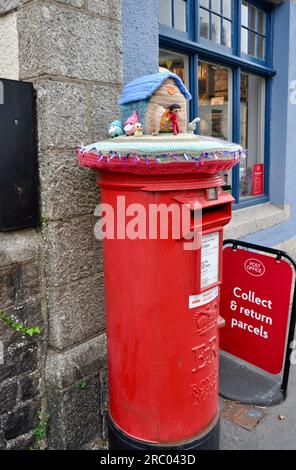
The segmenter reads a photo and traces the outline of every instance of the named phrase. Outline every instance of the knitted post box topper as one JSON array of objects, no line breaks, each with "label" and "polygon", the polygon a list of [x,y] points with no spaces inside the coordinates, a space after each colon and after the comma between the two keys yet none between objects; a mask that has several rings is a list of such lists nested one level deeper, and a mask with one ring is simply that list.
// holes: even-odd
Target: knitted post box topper
[{"label": "knitted post box topper", "polygon": [[[116,137],[118,129],[114,129],[114,121],[108,136],[115,138],[76,148],[80,166],[126,173],[165,175],[181,173],[207,173],[214,174],[221,171],[227,171],[247,155],[240,145],[209,137],[194,134],[199,118],[195,118],[192,122],[187,124],[187,104],[191,96],[180,77],[168,71],[141,77],[127,84],[119,100],[121,108],[121,127],[118,125],[120,135]],[[123,135],[123,128],[126,135]]]}]

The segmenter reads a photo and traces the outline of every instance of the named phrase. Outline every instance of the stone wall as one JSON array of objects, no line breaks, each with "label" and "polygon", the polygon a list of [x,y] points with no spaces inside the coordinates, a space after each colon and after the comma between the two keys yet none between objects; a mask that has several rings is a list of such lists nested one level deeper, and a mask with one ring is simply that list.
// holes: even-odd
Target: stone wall
[{"label": "stone wall", "polygon": [[44,405],[42,400],[44,388],[43,371],[45,366],[47,326],[43,268],[43,250],[40,235],[33,229],[10,233],[0,233],[0,308],[4,310],[5,314],[28,327],[35,325],[40,327],[42,334],[33,336],[23,335],[7,327],[0,326],[0,340],[3,344],[4,361],[0,366],[0,449],[17,449],[30,447],[34,440],[34,430],[38,424],[38,412],[42,410]]},{"label": "stone wall", "polygon": [[[18,50],[17,19],[17,15],[14,13],[3,16],[1,19],[0,26],[0,49],[1,53],[0,68],[0,78],[18,79],[19,75]],[[0,10],[1,12],[1,5]]]},{"label": "stone wall", "polygon": [[[121,2],[117,0],[7,0],[0,4],[0,48],[1,44],[1,27],[14,15],[17,32],[17,67],[19,79],[33,82],[37,92],[38,150],[40,175],[40,196],[42,228],[1,234],[0,261],[0,305],[7,313],[18,314],[28,325],[39,324],[43,333],[27,339],[1,326],[1,332],[4,342],[5,364],[0,366],[0,413],[1,419],[0,448],[17,446],[21,448],[32,445],[32,436],[38,421],[37,410],[50,414],[48,448],[81,449],[92,441],[105,437],[105,415],[107,399],[106,358],[102,256],[101,249],[93,234],[94,209],[99,200],[99,194],[95,184],[96,177],[94,173],[78,167],[74,151],[76,144],[93,142],[105,136],[107,124],[118,117],[117,99],[122,82],[121,19]],[[12,68],[9,58],[1,64],[1,73]]]}]

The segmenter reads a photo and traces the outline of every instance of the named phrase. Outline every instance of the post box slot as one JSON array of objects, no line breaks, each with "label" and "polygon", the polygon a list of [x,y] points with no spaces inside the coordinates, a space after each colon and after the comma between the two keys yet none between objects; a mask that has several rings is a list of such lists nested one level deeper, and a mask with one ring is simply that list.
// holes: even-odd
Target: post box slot
[{"label": "post box slot", "polygon": [[[231,217],[231,202],[226,203],[215,206],[202,207],[202,223],[203,229],[207,229],[216,226],[223,226],[228,223]],[[195,226],[194,215],[194,211],[192,211],[192,226],[194,231]]]},{"label": "post box slot", "polygon": [[215,219],[216,221],[222,217],[229,216],[231,213],[231,204],[227,203],[226,203],[215,206],[205,207],[202,208],[202,212],[203,222],[208,222],[211,218],[211,220]]},{"label": "post box slot", "polygon": [[173,196],[173,199],[181,204],[186,204],[191,209],[191,231],[200,230],[200,222],[199,214],[197,214],[197,220],[195,220],[195,212],[196,208],[201,207],[202,209],[202,229],[205,230],[216,227],[221,227],[225,225],[230,221],[231,217],[232,203],[235,199],[230,194],[220,189],[218,191],[218,196],[217,200],[209,200],[204,192],[193,193],[189,194],[177,194]]}]

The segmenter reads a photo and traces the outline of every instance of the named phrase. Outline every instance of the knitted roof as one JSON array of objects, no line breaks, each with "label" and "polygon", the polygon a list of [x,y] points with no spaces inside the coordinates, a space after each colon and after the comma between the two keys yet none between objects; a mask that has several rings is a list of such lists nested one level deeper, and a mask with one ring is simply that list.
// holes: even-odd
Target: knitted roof
[{"label": "knitted roof", "polygon": [[186,99],[190,101],[191,96],[186,87],[180,78],[176,74],[169,72],[163,73],[158,73],[145,76],[138,78],[127,84],[123,91],[119,100],[119,104],[122,105],[135,101],[145,100],[152,96],[158,89],[168,78],[172,78],[175,80],[176,84]]}]

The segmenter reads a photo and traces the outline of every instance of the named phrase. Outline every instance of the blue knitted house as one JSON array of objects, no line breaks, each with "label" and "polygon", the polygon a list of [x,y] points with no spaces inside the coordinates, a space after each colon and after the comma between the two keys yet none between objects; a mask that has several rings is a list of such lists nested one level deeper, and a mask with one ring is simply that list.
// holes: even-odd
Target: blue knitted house
[{"label": "blue knitted house", "polygon": [[179,117],[179,124],[180,132],[186,132],[187,128],[187,101],[191,99],[191,96],[181,79],[176,75],[168,71],[169,72],[158,73],[141,77],[131,82],[125,87],[119,100],[121,111],[121,118],[123,126],[131,115],[136,112],[146,134],[157,134],[160,132],[171,132],[172,130],[166,119],[166,114],[170,105],[177,104],[181,106]]}]

